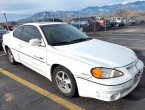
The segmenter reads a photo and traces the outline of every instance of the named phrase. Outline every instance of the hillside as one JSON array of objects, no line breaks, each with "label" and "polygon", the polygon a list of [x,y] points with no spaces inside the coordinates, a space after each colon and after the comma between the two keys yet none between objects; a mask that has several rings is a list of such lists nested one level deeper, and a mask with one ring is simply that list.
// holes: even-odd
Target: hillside
[{"label": "hillside", "polygon": [[124,4],[123,4],[107,5],[99,7],[98,6],[92,7],[88,7],[78,11],[58,11],[54,12],[48,11],[40,12],[33,15],[32,17],[20,20],[18,21],[21,22],[29,22],[41,19],[48,18],[59,18],[64,19],[68,18],[77,17],[82,16],[80,17],[87,16],[97,16],[107,14],[113,14],[120,10],[125,10],[130,11],[141,12],[145,11],[145,1],[137,1],[135,2],[131,2]]}]

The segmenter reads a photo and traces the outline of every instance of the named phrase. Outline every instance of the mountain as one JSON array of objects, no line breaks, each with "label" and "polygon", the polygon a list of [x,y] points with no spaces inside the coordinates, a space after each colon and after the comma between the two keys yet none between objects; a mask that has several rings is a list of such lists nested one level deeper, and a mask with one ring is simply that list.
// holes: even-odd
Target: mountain
[{"label": "mountain", "polygon": [[120,10],[136,11],[145,11],[145,1],[137,1],[135,2],[131,2],[124,4],[123,4],[107,5],[99,7],[98,6],[92,7],[88,7],[78,11],[59,11],[53,12],[49,11],[41,12],[35,14],[31,17],[24,19],[18,21],[20,22],[29,22],[46,18],[57,18],[64,19],[72,17],[77,17],[82,16],[80,17],[87,16],[97,16],[107,14],[114,13]]}]

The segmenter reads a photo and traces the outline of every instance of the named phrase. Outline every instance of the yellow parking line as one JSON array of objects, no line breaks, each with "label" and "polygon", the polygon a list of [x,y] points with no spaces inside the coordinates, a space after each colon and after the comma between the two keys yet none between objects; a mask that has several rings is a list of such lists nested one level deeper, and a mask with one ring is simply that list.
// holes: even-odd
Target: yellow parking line
[{"label": "yellow parking line", "polygon": [[0,69],[0,73],[1,73],[16,81],[29,88],[44,96],[45,96],[55,102],[69,109],[70,110],[86,110],[82,108],[77,105],[74,104],[60,97],[55,95],[48,91],[36,85],[32,84],[32,83],[25,80],[7,71],[1,68]]}]

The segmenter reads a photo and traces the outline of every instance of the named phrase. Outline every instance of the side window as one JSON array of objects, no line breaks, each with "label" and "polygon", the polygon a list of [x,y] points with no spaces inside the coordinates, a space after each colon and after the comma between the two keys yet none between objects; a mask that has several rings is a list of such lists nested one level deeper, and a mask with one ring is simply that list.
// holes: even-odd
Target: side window
[{"label": "side window", "polygon": [[13,36],[15,37],[19,39],[20,39],[20,37],[22,33],[23,27],[21,26],[22,27],[18,27],[15,31],[14,29]]},{"label": "side window", "polygon": [[28,42],[32,39],[35,38],[41,39],[42,38],[40,33],[37,27],[29,25],[28,26],[24,26],[23,32],[21,38],[21,40]]}]

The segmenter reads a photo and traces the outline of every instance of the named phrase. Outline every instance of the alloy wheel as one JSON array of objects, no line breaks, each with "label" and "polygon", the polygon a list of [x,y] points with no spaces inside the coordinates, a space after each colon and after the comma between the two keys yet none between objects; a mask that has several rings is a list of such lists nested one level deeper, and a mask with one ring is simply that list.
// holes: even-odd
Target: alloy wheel
[{"label": "alloy wheel", "polygon": [[60,90],[64,93],[70,93],[72,89],[72,84],[70,79],[68,75],[63,71],[59,71],[56,73],[55,80],[57,85]]}]

